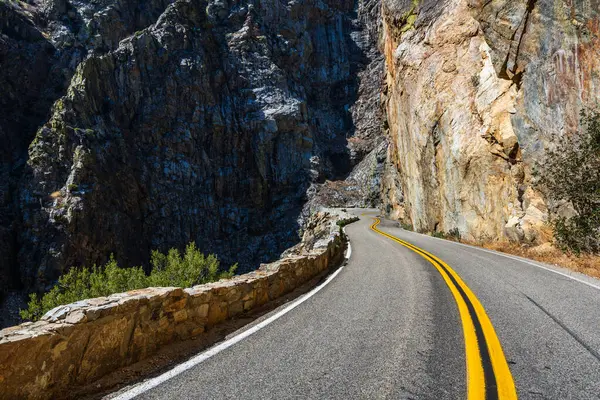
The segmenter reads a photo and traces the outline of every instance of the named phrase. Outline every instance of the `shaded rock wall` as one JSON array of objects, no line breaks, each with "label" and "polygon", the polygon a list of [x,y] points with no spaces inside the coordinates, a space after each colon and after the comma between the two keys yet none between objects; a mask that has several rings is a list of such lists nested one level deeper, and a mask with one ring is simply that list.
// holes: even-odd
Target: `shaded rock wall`
[{"label": "shaded rock wall", "polygon": [[324,181],[319,180],[308,189],[308,201],[303,208],[303,214],[308,215],[323,206],[330,207],[376,207],[380,205],[381,178],[385,156],[386,141],[384,135],[384,110],[381,106],[381,93],[384,82],[384,59],[381,49],[382,44],[381,39],[382,28],[381,13],[381,4],[379,0],[361,0],[356,2],[356,7],[350,18],[351,31],[350,36],[360,51],[351,55],[350,62],[351,71],[356,77],[357,82],[355,100],[347,103],[352,121],[346,134],[350,160],[351,170],[340,176],[329,177],[338,179]]},{"label": "shaded rock wall", "polygon": [[135,1],[69,2],[61,0],[49,0],[29,3],[8,1],[0,3],[0,85],[3,89],[0,95],[0,139],[4,145],[0,148],[0,294],[7,289],[21,287],[21,272],[19,266],[18,253],[20,245],[19,234],[21,230],[20,191],[27,159],[27,150],[37,130],[49,117],[52,104],[65,93],[76,66],[90,53],[100,53],[116,47],[119,40],[139,29],[153,23],[170,1]]},{"label": "shaded rock wall", "polygon": [[187,289],[175,288],[149,288],[79,302],[59,307],[50,311],[39,322],[23,324],[0,331],[0,381],[2,385],[0,399],[49,399],[68,396],[72,388],[90,383],[120,367],[132,364],[149,356],[166,344],[199,336],[219,323],[280,297],[331,267],[338,265],[343,258],[345,245],[335,218],[324,212],[311,217],[301,244],[290,250],[287,257],[274,263],[262,265],[260,269],[234,278]]},{"label": "shaded rock wall", "polygon": [[[346,177],[355,166],[380,143],[378,106],[383,58],[377,51],[379,3],[375,1],[230,2],[214,1],[106,1],[98,2],[53,0],[30,6],[30,11],[11,7],[41,39],[50,54],[46,74],[55,74],[57,85],[42,106],[31,100],[41,115],[26,128],[22,121],[1,130],[10,136],[23,135],[4,172],[14,174],[0,213],[7,244],[0,248],[1,269],[9,270],[26,289],[48,287],[61,272],[73,265],[103,263],[112,251],[122,265],[145,264],[152,248],[180,247],[194,240],[202,251],[217,253],[224,263],[240,262],[242,272],[275,257],[298,240],[302,209],[310,184]],[[36,100],[46,91],[43,87],[31,91]],[[5,79],[26,86],[11,75]],[[2,63],[19,68],[7,58]]]},{"label": "shaded rock wall", "polygon": [[572,134],[578,127],[579,113],[583,107],[595,104],[599,94],[599,70],[598,1],[577,2],[558,0],[508,1],[449,0],[445,2],[391,0],[383,2],[384,48],[387,70],[387,86],[384,102],[387,112],[390,142],[388,169],[384,181],[384,208],[390,215],[413,223],[416,229],[444,231],[456,228],[468,239],[493,240],[504,238],[527,243],[536,243],[547,240],[545,224],[549,210],[542,193],[536,191],[531,171],[536,164],[543,161],[544,150],[552,146],[552,135]]},{"label": "shaded rock wall", "polygon": [[304,213],[308,215],[324,206],[328,207],[341,208],[345,207],[374,208],[379,207],[381,203],[381,190],[382,184],[381,180],[384,173],[384,169],[386,157],[387,142],[381,141],[378,146],[365,156],[353,169],[346,179],[334,181],[327,181],[322,184],[314,184],[308,189],[309,200],[304,207]]}]

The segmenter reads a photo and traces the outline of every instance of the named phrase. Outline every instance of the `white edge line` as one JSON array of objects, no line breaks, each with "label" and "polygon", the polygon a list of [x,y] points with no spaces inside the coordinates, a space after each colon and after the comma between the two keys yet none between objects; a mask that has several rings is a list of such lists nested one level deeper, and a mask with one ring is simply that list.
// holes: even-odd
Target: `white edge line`
[{"label": "white edge line", "polygon": [[488,253],[501,256],[518,261],[525,263],[550,272],[566,277],[583,284],[596,289],[600,291],[600,286],[599,286],[563,272],[553,269],[528,260],[523,258],[510,255],[501,252],[490,250],[483,248],[479,247],[456,242],[434,237],[420,233],[411,231],[406,231],[421,235],[431,239],[447,242],[453,243],[462,246],[470,248],[476,250]]},{"label": "white edge line", "polygon": [[348,260],[350,259],[352,252],[351,244],[346,232],[346,228],[344,227],[343,226],[343,231],[347,238],[347,246],[348,244],[345,254],[345,259]]},{"label": "white edge line", "polygon": [[[129,400],[159,385],[189,369],[201,363],[255,333],[294,309],[320,291],[327,285],[343,270],[344,266],[342,265],[334,272],[320,285],[280,311],[249,329],[221,343],[177,366],[161,375],[146,381],[121,394],[111,398],[111,400]],[[348,260],[351,254],[351,247],[348,240],[348,247],[344,259]]]}]

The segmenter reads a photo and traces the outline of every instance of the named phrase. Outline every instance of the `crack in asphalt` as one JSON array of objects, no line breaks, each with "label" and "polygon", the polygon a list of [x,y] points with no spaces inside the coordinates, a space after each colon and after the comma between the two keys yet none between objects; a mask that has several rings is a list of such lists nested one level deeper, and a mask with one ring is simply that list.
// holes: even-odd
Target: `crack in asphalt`
[{"label": "crack in asphalt", "polygon": [[549,317],[556,323],[574,339],[583,347],[595,358],[600,362],[600,354],[594,349],[589,345],[573,331],[569,328],[555,316],[534,300],[527,295],[523,293],[524,296],[532,303]]}]

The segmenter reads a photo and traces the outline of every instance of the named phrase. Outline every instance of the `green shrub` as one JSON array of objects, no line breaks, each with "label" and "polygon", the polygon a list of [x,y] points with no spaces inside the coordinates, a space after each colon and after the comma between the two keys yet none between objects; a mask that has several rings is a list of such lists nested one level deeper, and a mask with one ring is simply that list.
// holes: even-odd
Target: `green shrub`
[{"label": "green shrub", "polygon": [[351,217],[353,218],[349,218],[338,220],[336,224],[342,228],[348,225],[357,221],[361,219],[358,217]]},{"label": "green shrub", "polygon": [[400,225],[402,229],[409,231],[414,231],[413,225],[408,223],[400,222]]},{"label": "green shrub", "polygon": [[142,267],[120,268],[112,256],[105,266],[101,268],[95,266],[91,268],[73,268],[59,278],[58,282],[51,290],[40,297],[36,294],[31,294],[27,309],[19,311],[23,319],[35,321],[42,317],[46,312],[60,305],[72,303],[80,300],[114,294],[147,287],[160,286],[190,287],[199,284],[206,283],[233,276],[237,267],[237,263],[225,271],[221,270],[219,260],[213,255],[206,256],[197,249],[194,243],[190,243],[186,248],[185,252],[182,256],[177,249],[171,249],[165,254],[153,250],[151,260],[152,269],[149,275],[145,274]]},{"label": "green shrub", "polygon": [[461,240],[461,235],[459,230],[457,229],[459,228],[454,228],[449,231],[446,234],[448,238],[452,240],[459,241]]},{"label": "green shrub", "polygon": [[199,284],[211,282],[225,278],[229,278],[233,276],[237,267],[236,263],[226,271],[220,271],[220,261],[213,255],[206,256],[197,249],[194,243],[190,243],[186,248],[185,254],[182,257],[177,249],[171,249],[166,255],[154,250],[151,259],[152,270],[149,278],[150,286],[167,286],[190,287]]},{"label": "green shrub", "polygon": [[438,238],[444,239],[448,240],[459,241],[461,240],[461,236],[460,232],[458,228],[454,228],[447,232],[435,232],[431,233],[431,236]]},{"label": "green shrub", "polygon": [[565,250],[578,254],[583,253],[600,253],[600,113],[596,111],[582,113],[581,124],[583,128],[578,134],[556,140],[556,148],[548,151],[542,167],[534,171],[534,175],[539,177],[538,184],[547,194],[548,198],[555,201],[564,200],[571,204],[576,213],[574,217],[568,218],[558,216],[551,218],[551,223],[557,244]]}]

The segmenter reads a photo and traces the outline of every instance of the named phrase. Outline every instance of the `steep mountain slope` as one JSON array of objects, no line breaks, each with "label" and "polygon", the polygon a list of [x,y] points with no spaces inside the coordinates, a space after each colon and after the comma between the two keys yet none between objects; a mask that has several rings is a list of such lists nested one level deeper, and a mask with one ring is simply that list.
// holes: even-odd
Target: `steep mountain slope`
[{"label": "steep mountain slope", "polygon": [[[13,175],[1,214],[10,244],[2,250],[3,268],[28,289],[45,287],[69,266],[104,262],[112,252],[123,265],[145,264],[152,248],[180,247],[195,240],[202,251],[217,253],[225,263],[240,262],[242,272],[275,257],[297,240],[308,189],[328,179],[344,179],[359,162],[381,142],[379,96],[384,57],[376,50],[379,2],[326,1],[314,0],[300,2],[180,0],[173,2],[51,2],[37,5],[9,4],[3,5],[41,39],[39,46],[49,54],[45,73],[61,72],[60,86],[40,106],[35,102],[46,93],[45,86],[31,91],[35,99],[24,98],[40,115],[27,126],[23,121],[1,127],[9,139],[22,135],[22,143],[11,154],[6,170]],[[2,28],[17,53],[31,43]],[[17,89],[27,84],[8,74]],[[19,63],[6,57],[1,62],[18,67]]]},{"label": "steep mountain slope", "polygon": [[8,288],[21,286],[18,264],[19,236],[21,221],[21,202],[19,193],[27,158],[27,149],[40,125],[49,117],[51,105],[65,92],[76,66],[90,53],[101,53],[114,48],[122,38],[152,23],[164,10],[169,1],[126,0],[95,2],[68,2],[64,0],[50,0],[43,2],[26,2],[12,1],[0,2],[0,106],[0,138],[3,144],[0,148],[0,294]]},{"label": "steep mountain slope", "polygon": [[535,187],[531,169],[543,161],[544,150],[552,146],[552,136],[572,134],[578,127],[580,110],[596,103],[600,92],[599,1],[529,0],[507,1],[454,0],[442,1],[385,0],[383,4],[384,38],[387,73],[385,104],[390,136],[389,161],[384,178],[384,207],[388,214],[414,224],[417,229],[447,231],[456,228],[469,239],[490,240],[505,238],[519,242],[538,243],[547,240],[545,224],[549,212],[566,212],[564,205],[547,203]]}]

